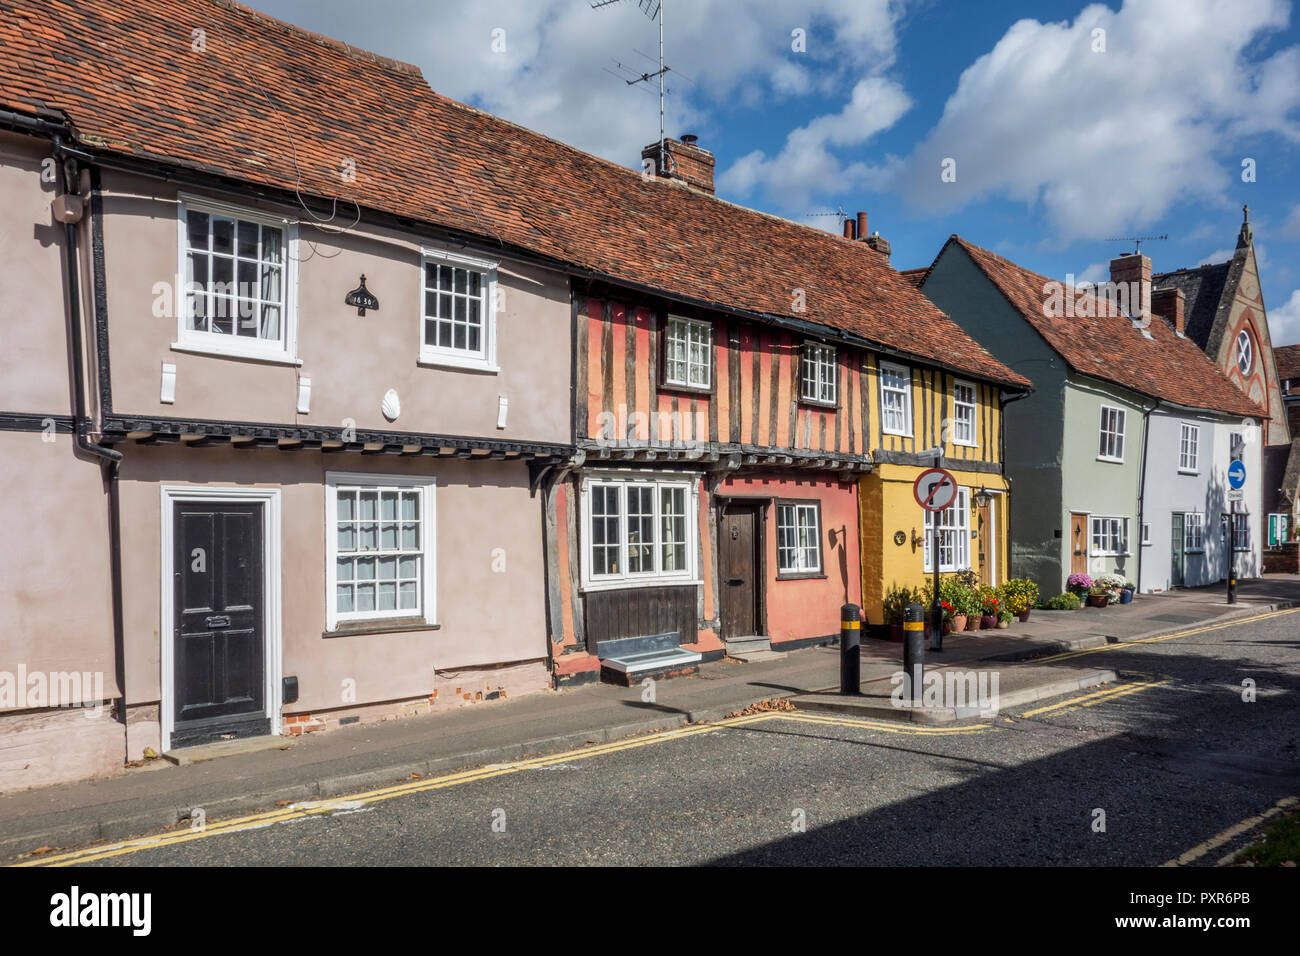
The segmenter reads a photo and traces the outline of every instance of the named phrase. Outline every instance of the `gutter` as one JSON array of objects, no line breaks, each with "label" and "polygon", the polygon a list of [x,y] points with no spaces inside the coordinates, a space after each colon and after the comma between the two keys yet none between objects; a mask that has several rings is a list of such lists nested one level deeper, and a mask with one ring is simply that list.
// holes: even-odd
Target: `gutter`
[{"label": "gutter", "polygon": [[[73,432],[76,449],[98,462],[109,500],[110,572],[115,674],[121,701],[117,716],[123,728],[124,757],[128,756],[124,647],[123,601],[120,520],[119,464],[123,459],[122,453],[93,441],[89,437],[90,425],[86,409],[84,354],[79,266],[78,220],[65,222],[64,258],[66,291],[68,299],[67,322],[72,378],[73,404]],[[69,184],[75,184],[78,173],[77,161],[66,153],[60,132],[52,134],[54,158],[63,165],[56,179],[58,196],[72,195]]]}]

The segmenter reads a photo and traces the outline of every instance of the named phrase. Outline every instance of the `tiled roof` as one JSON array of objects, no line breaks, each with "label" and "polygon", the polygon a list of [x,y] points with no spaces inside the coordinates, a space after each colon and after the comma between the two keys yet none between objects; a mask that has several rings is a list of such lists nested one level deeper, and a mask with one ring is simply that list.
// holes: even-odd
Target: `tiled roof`
[{"label": "tiled roof", "polygon": [[1049,315],[1049,305],[1051,291],[1062,283],[1031,271],[955,235],[948,242],[960,246],[1026,320],[1074,371],[1122,386],[1142,394],[1192,408],[1205,409],[1258,418],[1269,418],[1264,409],[1239,390],[1189,337],[1180,338],[1166,321],[1152,321],[1147,330],[1152,338],[1145,337],[1132,321],[1107,301],[1089,294],[1076,296],[1073,316]]},{"label": "tiled roof", "polygon": [[1232,261],[1187,269],[1182,269],[1152,276],[1153,288],[1177,288],[1184,292],[1185,333],[1203,349],[1205,349],[1214,326],[1217,314],[1232,263]]},{"label": "tiled roof", "polygon": [[1290,345],[1292,346],[1277,347],[1273,349],[1278,376],[1281,381],[1294,380],[1300,383],[1300,345]]},{"label": "tiled roof", "polygon": [[[865,244],[756,212],[618,166],[431,92],[418,70],[281,23],[228,0],[0,0],[0,104],[17,111],[62,110],[88,147],[166,162],[317,197],[339,197],[338,221],[347,222],[351,204],[489,238],[625,283],[727,308],[817,323],[993,381],[1024,387],[1029,382],[993,359]],[[355,164],[355,182],[340,175],[348,162]]]},{"label": "tiled roof", "polygon": [[911,284],[915,287],[919,289],[922,285],[929,270],[927,266],[905,270],[901,270],[899,274]]}]

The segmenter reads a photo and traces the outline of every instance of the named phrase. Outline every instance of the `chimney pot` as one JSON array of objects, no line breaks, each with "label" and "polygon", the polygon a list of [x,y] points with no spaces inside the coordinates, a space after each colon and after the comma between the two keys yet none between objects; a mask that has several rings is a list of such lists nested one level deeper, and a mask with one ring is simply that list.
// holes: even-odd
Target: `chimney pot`
[{"label": "chimney pot", "polygon": [[857,214],[857,225],[856,234],[859,239],[865,240],[869,237],[868,228],[867,212],[860,210]]},{"label": "chimney pot", "polygon": [[851,218],[846,217],[843,224],[843,232],[844,238],[851,240],[856,239],[855,221]]},{"label": "chimney pot", "polygon": [[682,143],[689,145],[696,143],[698,139],[698,136],[694,134],[683,134],[680,138]]}]

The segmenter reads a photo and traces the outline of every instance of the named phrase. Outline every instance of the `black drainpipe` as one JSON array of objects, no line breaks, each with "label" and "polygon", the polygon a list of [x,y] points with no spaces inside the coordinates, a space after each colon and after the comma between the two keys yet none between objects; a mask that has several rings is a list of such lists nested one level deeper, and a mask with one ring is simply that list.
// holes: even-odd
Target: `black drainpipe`
[{"label": "black drainpipe", "polygon": [[1145,522],[1145,482],[1147,469],[1149,432],[1149,416],[1160,406],[1161,401],[1157,398],[1149,409],[1144,409],[1143,420],[1142,463],[1141,462],[1138,508],[1138,526],[1137,577],[1135,581],[1139,593],[1141,593],[1141,578],[1144,554],[1143,533]]},{"label": "black drainpipe", "polygon": [[[85,394],[84,356],[79,268],[80,260],[77,223],[68,221],[65,225],[65,271],[68,301],[68,335],[71,354],[75,448],[99,462],[109,501],[110,564],[115,676],[122,699],[116,716],[123,727],[124,754],[128,749],[126,739],[126,702],[122,597],[120,516],[118,472],[123,453],[90,440]],[[52,136],[54,157],[65,162],[56,180],[59,195],[72,195],[78,174],[77,160],[66,156],[60,135]]]}]

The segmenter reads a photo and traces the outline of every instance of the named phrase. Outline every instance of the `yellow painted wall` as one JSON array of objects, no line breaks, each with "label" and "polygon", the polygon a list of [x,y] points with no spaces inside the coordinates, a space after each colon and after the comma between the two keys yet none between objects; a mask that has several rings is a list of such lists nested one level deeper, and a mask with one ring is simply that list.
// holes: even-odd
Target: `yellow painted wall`
[{"label": "yellow painted wall", "polygon": [[[880,425],[879,357],[871,356],[866,362],[869,373],[870,447],[875,450],[915,453],[942,443],[944,450],[944,467],[953,472],[960,485],[971,490],[971,498],[981,488],[996,493],[993,520],[995,583],[1006,581],[1009,561],[1008,513],[1010,505],[1009,486],[1000,474],[961,468],[962,460],[999,463],[1001,417],[997,387],[975,382],[978,400],[975,447],[955,444],[943,422],[952,417],[952,374],[935,369],[911,367],[912,437],[882,435]],[[883,623],[882,603],[885,594],[895,586],[919,587],[931,580],[924,570],[924,549],[916,538],[924,532],[924,514],[913,498],[913,483],[924,467],[878,462],[873,472],[861,478],[859,485],[863,612],[866,622],[875,625]],[[896,545],[893,538],[900,530],[905,536],[904,544]]]}]

